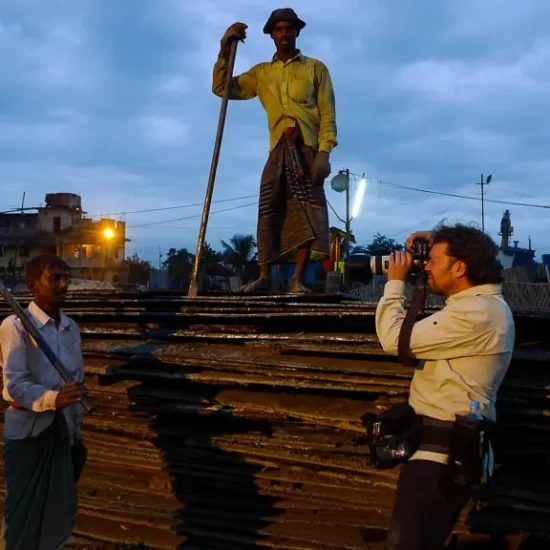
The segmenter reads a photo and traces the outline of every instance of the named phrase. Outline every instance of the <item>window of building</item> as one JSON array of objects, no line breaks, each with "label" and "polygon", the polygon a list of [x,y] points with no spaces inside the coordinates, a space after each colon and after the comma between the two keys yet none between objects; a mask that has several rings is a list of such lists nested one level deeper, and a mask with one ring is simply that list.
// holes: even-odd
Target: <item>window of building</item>
[{"label": "window of building", "polygon": [[53,218],[53,227],[54,233],[59,233],[61,229],[61,217],[57,216]]}]

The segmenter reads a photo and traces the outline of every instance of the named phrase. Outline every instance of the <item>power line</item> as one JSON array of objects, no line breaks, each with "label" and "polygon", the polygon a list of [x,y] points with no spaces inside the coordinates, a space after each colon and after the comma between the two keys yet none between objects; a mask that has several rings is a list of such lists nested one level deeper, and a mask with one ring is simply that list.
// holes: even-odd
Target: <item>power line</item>
[{"label": "power line", "polygon": [[[451,197],[468,200],[481,201],[481,198],[456,194],[452,193],[448,193],[430,190],[388,182],[381,180],[377,180],[373,178],[369,178],[381,185],[385,185],[390,187],[437,195]],[[546,209],[550,209],[550,205],[534,204],[494,199],[489,199],[485,198],[484,201],[499,204],[517,206],[537,208]]]},{"label": "power line", "polygon": [[14,208],[0,212],[0,214],[4,214],[17,213],[21,214],[21,212],[32,210],[36,210],[40,207],[23,207],[25,208],[17,207],[19,208]]},{"label": "power line", "polygon": [[[146,227],[179,221],[193,219],[202,217],[202,214],[196,215],[171,219],[134,225],[132,226],[128,226],[127,229],[133,228]],[[257,205],[257,202],[241,205],[232,207],[216,211],[210,212],[210,214],[214,214],[219,213],[226,212],[243,208]]]},{"label": "power line", "polygon": [[[198,203],[188,204],[167,207],[155,208],[138,210],[121,212],[101,214],[90,214],[89,217],[97,217],[102,216],[106,217],[111,216],[117,216],[138,213],[144,213],[162,211],[177,209],[189,208],[192,207],[203,206],[203,202]],[[251,198],[255,198],[260,196],[256,194],[252,195],[238,197],[227,199],[223,199],[212,201],[212,203],[218,203],[231,202]]]},{"label": "power line", "polygon": [[[480,201],[481,199],[476,197],[443,192],[420,188],[386,181],[373,178],[367,178],[383,186],[435,195],[475,201]],[[140,213],[156,212],[197,207],[202,207],[204,202],[164,207],[110,213],[100,214],[89,214],[88,217],[113,216],[117,216]],[[534,204],[512,201],[484,198],[485,202],[507,205],[545,209],[550,209],[550,205]],[[259,194],[255,194],[225,199],[213,200],[212,203],[221,203],[232,202],[252,198],[257,198]],[[131,226],[132,227],[142,227],[152,225],[168,223],[172,221],[178,221],[200,217],[198,216],[185,217]],[[0,212],[2,214],[21,212],[21,208],[15,208]],[[24,211],[35,210],[39,207],[25,207]],[[230,207],[230,209],[217,211],[222,212],[235,209]],[[244,207],[249,206],[256,203],[252,203],[241,206]],[[329,181],[324,185],[330,185]],[[329,205],[331,209],[333,205]]]},{"label": "power line", "polygon": [[457,199],[459,200],[454,201],[449,205],[441,211],[432,215],[428,218],[422,220],[409,229],[403,229],[391,235],[390,234],[390,238],[394,238],[405,233],[410,233],[423,227],[422,226],[426,223],[430,222],[434,217],[438,217],[444,214],[449,210],[459,203],[462,199]]},{"label": "power line", "polygon": [[[373,178],[368,178],[379,184],[385,186],[412,191],[441,196],[476,201],[482,201],[479,197],[468,196],[420,188],[386,181]],[[117,216],[130,214],[155,212],[196,207],[202,207],[204,202],[166,207],[154,208],[137,210],[102,214],[90,214],[89,217],[110,216]],[[532,204],[520,202],[484,198],[485,202],[507,205],[545,209],[550,209],[550,205]],[[212,203],[221,203],[232,202],[252,198],[257,198],[259,194],[250,195],[212,201]],[[324,185],[330,185],[329,181]],[[13,210],[20,211],[20,208]],[[186,218],[177,218],[180,219],[188,219]]]}]

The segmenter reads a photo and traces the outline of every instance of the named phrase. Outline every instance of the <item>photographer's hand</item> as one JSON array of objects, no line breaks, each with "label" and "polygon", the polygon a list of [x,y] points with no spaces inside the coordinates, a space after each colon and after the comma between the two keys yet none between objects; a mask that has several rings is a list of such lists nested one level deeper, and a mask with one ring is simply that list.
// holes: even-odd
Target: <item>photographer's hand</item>
[{"label": "photographer's hand", "polygon": [[407,251],[412,251],[414,242],[415,240],[419,239],[428,241],[430,248],[432,244],[432,233],[429,231],[418,231],[411,234],[407,239],[405,245]]},{"label": "photographer's hand", "polygon": [[406,281],[407,277],[412,266],[412,256],[409,252],[403,251],[393,251],[390,256],[388,268],[388,281],[397,280]]}]

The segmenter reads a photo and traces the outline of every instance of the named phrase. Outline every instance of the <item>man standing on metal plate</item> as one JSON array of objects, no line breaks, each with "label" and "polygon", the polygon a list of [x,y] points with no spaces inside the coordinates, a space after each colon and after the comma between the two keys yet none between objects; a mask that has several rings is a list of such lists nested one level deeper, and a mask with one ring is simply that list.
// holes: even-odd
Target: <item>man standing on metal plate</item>
[{"label": "man standing on metal plate", "polygon": [[[262,175],[260,194],[257,238],[260,278],[241,289],[247,292],[270,290],[270,264],[296,253],[296,271],[289,290],[294,293],[310,292],[303,282],[304,271],[313,251],[324,258],[328,255],[329,241],[327,204],[323,185],[331,170],[329,156],[333,148],[337,146],[337,132],[335,116],[335,101],[331,78],[327,67],[319,60],[304,56],[296,46],[296,40],[305,24],[291,8],[273,10],[262,32],[270,35],[277,49],[271,61],[257,64],[248,71],[232,79],[229,98],[241,100],[258,97],[266,111],[270,136],[270,153]],[[221,41],[221,48],[213,73],[213,92],[221,98],[223,94],[232,40],[245,40],[247,25],[236,22],[228,28]]]}]

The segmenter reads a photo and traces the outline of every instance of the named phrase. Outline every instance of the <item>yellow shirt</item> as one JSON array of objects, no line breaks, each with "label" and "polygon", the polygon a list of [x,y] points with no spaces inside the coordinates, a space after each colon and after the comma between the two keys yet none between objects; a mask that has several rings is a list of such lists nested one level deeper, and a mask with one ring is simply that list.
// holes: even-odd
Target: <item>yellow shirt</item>
[{"label": "yellow shirt", "polygon": [[[284,64],[275,54],[271,62],[258,63],[248,71],[232,78],[229,99],[246,100],[258,96],[267,114],[270,137],[270,152],[276,146],[285,128],[299,124],[305,143],[313,148],[330,153],[337,144],[337,132],[335,116],[335,100],[331,78],[327,67],[319,60],[307,57],[299,53]],[[227,67],[227,61],[220,57],[215,64],[213,72],[213,93],[219,97],[223,96]]]},{"label": "yellow shirt", "polygon": [[[495,404],[499,388],[511,362],[515,338],[515,327],[511,310],[502,295],[500,285],[487,284],[475,286],[451,296],[447,300],[445,308],[417,322],[413,327],[410,344],[411,350],[420,363],[415,370],[410,390],[409,403],[417,413],[446,421],[454,421],[456,415],[468,414],[471,400],[479,401],[484,415],[492,420],[496,420]],[[383,297],[378,304],[376,314],[376,330],[383,349],[388,353],[397,355],[399,332],[406,313],[404,302],[405,282],[393,280],[386,283]],[[448,456],[420,451],[413,456],[445,463]]]}]

